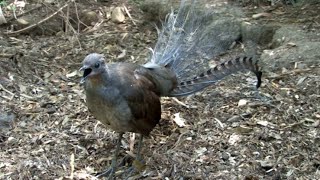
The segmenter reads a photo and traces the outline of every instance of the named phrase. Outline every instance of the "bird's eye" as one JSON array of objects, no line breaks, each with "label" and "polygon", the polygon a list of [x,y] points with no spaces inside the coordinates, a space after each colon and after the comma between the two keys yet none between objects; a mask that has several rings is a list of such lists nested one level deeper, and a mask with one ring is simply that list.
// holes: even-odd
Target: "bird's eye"
[{"label": "bird's eye", "polygon": [[97,68],[101,67],[100,66],[100,63],[98,62],[96,63],[95,63],[94,67]]}]

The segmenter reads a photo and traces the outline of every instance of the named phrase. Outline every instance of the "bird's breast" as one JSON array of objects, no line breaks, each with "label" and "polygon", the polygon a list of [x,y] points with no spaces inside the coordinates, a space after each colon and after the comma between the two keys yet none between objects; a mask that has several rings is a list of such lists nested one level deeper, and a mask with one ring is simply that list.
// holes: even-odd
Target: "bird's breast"
[{"label": "bird's breast", "polygon": [[88,108],[95,118],[105,125],[109,127],[113,130],[119,132],[124,132],[131,131],[130,126],[130,121],[132,117],[131,111],[128,105],[121,95],[114,89],[107,89],[102,92],[97,92],[93,93],[88,90],[86,94],[87,98],[86,99]]}]

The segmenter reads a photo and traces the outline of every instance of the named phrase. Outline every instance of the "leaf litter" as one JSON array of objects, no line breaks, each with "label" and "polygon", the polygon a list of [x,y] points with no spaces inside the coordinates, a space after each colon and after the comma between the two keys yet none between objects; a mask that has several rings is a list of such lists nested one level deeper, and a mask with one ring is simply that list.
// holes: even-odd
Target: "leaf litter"
[{"label": "leaf litter", "polygon": [[[263,101],[250,98],[251,90],[244,88],[246,78],[235,77],[225,80],[222,85],[209,88],[202,93],[178,100],[167,98],[162,99],[163,112],[160,124],[145,141],[142,152],[147,166],[142,175],[154,179],[170,178],[215,179],[219,178],[234,179],[273,179],[277,177],[292,179],[314,179],[320,175],[320,133],[320,100],[320,66],[310,67],[298,67],[275,72],[265,76],[263,85],[259,94],[271,100]],[[112,155],[115,149],[116,134],[95,120],[90,114],[85,106],[83,89],[79,84],[80,76],[77,71],[86,52],[77,50],[72,40],[66,41],[64,37],[9,38],[10,48],[17,52],[23,53],[24,57],[14,57],[15,61],[0,57],[0,105],[0,179],[95,179],[94,173],[103,170],[110,165]],[[156,32],[148,34],[140,31],[131,20],[117,26],[106,24],[106,29],[95,32],[96,37],[78,37],[87,47],[87,51],[102,51],[105,47],[110,60],[121,61],[126,58],[132,61],[142,63],[147,57],[149,42],[155,42]],[[121,157],[130,153],[133,157],[132,140],[127,133],[122,143]],[[133,33],[126,34],[121,42],[117,42],[117,35],[107,34],[112,27],[114,31],[121,29],[131,29]],[[46,47],[35,54],[30,54],[33,47]],[[26,39],[33,39],[32,44]],[[143,17],[132,17],[138,19]]]}]

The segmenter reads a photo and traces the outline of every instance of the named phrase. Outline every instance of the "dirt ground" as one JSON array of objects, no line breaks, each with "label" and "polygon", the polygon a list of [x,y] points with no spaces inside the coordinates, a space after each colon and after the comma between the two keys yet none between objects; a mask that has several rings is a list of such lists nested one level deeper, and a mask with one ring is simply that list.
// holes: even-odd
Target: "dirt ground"
[{"label": "dirt ground", "polygon": [[[89,114],[84,102],[85,98],[83,90],[79,83],[81,75],[78,70],[85,55],[92,52],[105,53],[108,62],[128,62],[145,63],[149,55],[148,47],[153,47],[157,37],[156,30],[145,22],[143,12],[131,2],[108,1],[104,2],[84,1],[79,6],[79,13],[84,6],[96,13],[109,11],[109,7],[126,6],[131,18],[127,15],[124,23],[115,23],[107,19],[108,13],[103,14],[103,19],[89,19],[93,24],[83,27],[78,31],[72,23],[67,32],[54,32],[39,26],[29,31],[5,34],[22,28],[16,24],[1,26],[0,49],[0,179],[95,179],[94,174],[109,167],[118,134],[106,128]],[[268,69],[263,75],[263,83],[259,91],[261,98],[257,98],[256,93],[251,82],[255,78],[249,73],[231,76],[218,84],[194,95],[176,100],[169,98],[162,98],[162,118],[160,123],[144,142],[143,153],[146,166],[140,167],[142,172],[128,179],[320,179],[320,57],[307,65],[288,67],[277,70]],[[320,3],[311,5],[297,6],[286,5],[274,7],[262,6],[257,9],[263,10],[269,9],[268,14],[258,21],[295,25],[299,27],[314,27],[312,33],[320,34],[319,17]],[[127,133],[122,143],[120,156],[130,155],[134,156],[134,134]],[[46,16],[62,7],[65,3],[52,3],[45,15],[42,11],[30,12],[35,18],[42,15]],[[256,12],[257,8],[248,4],[242,8],[249,20]],[[37,1],[31,1],[28,6],[17,8],[17,13],[37,7]],[[46,23],[52,23],[54,27],[62,27],[61,22],[53,18]],[[175,121],[178,114],[186,123],[180,127]],[[13,16],[11,10],[3,9],[8,21]],[[68,13],[59,13],[55,15],[63,19]],[[120,168],[119,173],[129,166],[130,162]],[[300,30],[309,33],[310,28]],[[290,44],[295,47],[300,44]]]}]

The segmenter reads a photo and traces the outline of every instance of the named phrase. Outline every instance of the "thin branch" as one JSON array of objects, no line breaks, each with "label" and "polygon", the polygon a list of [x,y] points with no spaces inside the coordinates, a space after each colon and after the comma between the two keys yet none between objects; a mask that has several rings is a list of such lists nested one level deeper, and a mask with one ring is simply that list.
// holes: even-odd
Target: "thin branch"
[{"label": "thin branch", "polygon": [[136,26],[136,24],[131,15],[129,12],[129,11],[125,5],[123,5],[125,11],[128,16],[134,25]]},{"label": "thin branch", "polygon": [[[29,10],[15,16],[18,18],[22,16],[35,10],[38,9],[43,6],[42,3],[41,5],[37,5],[37,6]],[[16,19],[17,18],[13,17],[7,20],[9,22]]]},{"label": "thin branch", "polygon": [[10,35],[11,35],[23,32],[24,31],[31,29],[45,22],[57,14],[65,8],[71,3],[69,2],[74,2],[74,0],[69,0],[69,1],[55,12],[50,15],[44,19],[40,21],[25,28],[21,29],[17,31],[9,32],[5,32],[5,34]]}]

